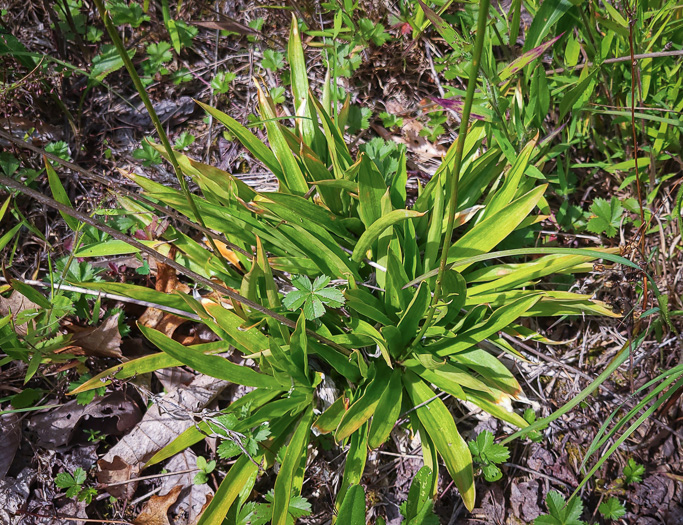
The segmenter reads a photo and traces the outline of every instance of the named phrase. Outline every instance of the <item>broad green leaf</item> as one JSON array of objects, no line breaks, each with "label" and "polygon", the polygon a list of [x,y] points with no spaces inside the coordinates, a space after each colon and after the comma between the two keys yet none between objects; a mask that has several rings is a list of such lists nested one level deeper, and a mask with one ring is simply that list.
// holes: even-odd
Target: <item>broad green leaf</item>
[{"label": "broad green leaf", "polygon": [[325,209],[325,208],[299,196],[281,193],[271,192],[259,195],[253,199],[254,204],[278,214],[287,219],[291,216],[279,213],[285,208],[291,212],[298,215],[298,222],[305,224],[316,224],[321,226],[331,233],[349,242],[355,242],[355,240],[351,235],[338,216]]},{"label": "broad green leaf", "polygon": [[401,336],[400,344],[402,349],[405,347],[417,336],[420,323],[431,301],[431,295],[428,283],[422,282],[397,326]]},{"label": "broad green leaf", "polygon": [[391,376],[391,371],[386,367],[378,364],[375,376],[367,387],[364,393],[349,409],[343,416],[335,433],[335,441],[340,442],[360,428],[373,415],[382,395],[388,386]]},{"label": "broad green leaf", "polygon": [[490,202],[486,205],[483,217],[485,219],[504,209],[513,199],[517,192],[533,151],[536,146],[536,137],[528,142],[517,158],[515,162],[506,175],[505,180],[502,186],[494,195]]},{"label": "broad green leaf", "polygon": [[[448,263],[454,262],[488,252],[508,236],[529,214],[541,199],[547,185],[541,185],[511,203],[503,209],[491,216],[476,225],[453,244],[449,250]],[[458,264],[454,268],[461,272],[470,264]]]},{"label": "broad green leaf", "polygon": [[508,272],[503,267],[500,272],[505,272],[502,276],[485,283],[468,287],[467,293],[470,297],[489,292],[507,290],[528,282],[539,279],[545,276],[557,273],[561,273],[566,270],[574,268],[581,264],[591,260],[593,257],[588,257],[573,255],[564,256],[560,255],[550,255],[527,263],[511,266]]},{"label": "broad green leaf", "polygon": [[439,388],[459,399],[468,399],[462,387],[485,392],[491,392],[489,387],[465,368],[455,365],[444,360],[441,365],[433,368],[426,367],[424,362],[420,360],[416,353],[416,358],[405,361],[405,366],[409,367],[411,370]]},{"label": "broad green leaf", "polygon": [[188,352],[186,347],[158,331],[154,330],[138,323],[139,328],[145,337],[167,354],[197,371],[204,374],[240,385],[281,390],[282,386],[274,377],[259,373],[248,367],[234,364],[227,359],[222,357]]},{"label": "broad green leaf", "polygon": [[[426,271],[438,268],[439,256],[439,251],[444,230],[443,225],[446,200],[446,193],[443,184],[439,184],[436,189],[434,199],[432,210],[430,212],[430,219],[424,256],[424,267]],[[442,176],[441,180],[446,180]]]},{"label": "broad green leaf", "polygon": [[373,321],[385,325],[391,325],[395,322],[387,315],[380,300],[369,292],[360,288],[353,289],[349,288],[344,293],[346,300],[346,306],[367,317]]},{"label": "broad green leaf", "polygon": [[274,491],[273,514],[272,525],[287,525],[289,516],[288,512],[290,499],[294,495],[299,495],[302,486],[295,486],[294,480],[296,472],[301,464],[306,461],[306,453],[313,417],[313,409],[309,408],[302,417],[287,447],[286,453],[275,482]]},{"label": "broad green leaf", "polygon": [[308,340],[309,349],[309,353],[314,353],[324,360],[338,372],[351,382],[355,382],[359,381],[362,375],[357,363],[354,363],[353,354],[349,357],[344,356],[337,350],[312,340]]},{"label": "broad green leaf", "polygon": [[259,160],[280,180],[284,180],[282,169],[274,153],[250,131],[234,119],[226,114],[210,106],[199,101],[196,101],[203,109],[227,127],[230,132],[234,134],[247,149]]},{"label": "broad green leaf", "polygon": [[417,376],[413,373],[407,370],[403,377],[404,385],[414,405],[419,407],[416,411],[417,415],[445,462],[448,472],[458,488],[466,508],[470,510],[474,508],[475,496],[474,475],[471,454],[466,443],[459,434],[452,416],[440,398],[435,396],[434,391]]},{"label": "broad green leaf", "polygon": [[488,352],[480,348],[472,348],[451,356],[451,360],[455,363],[463,365],[480,374],[482,380],[487,383],[492,384],[499,389],[512,396],[516,396],[521,392],[521,388],[515,377],[499,359]]},{"label": "broad green leaf", "polygon": [[265,126],[270,144],[275,155],[281,167],[282,178],[280,181],[286,191],[294,194],[303,195],[308,191],[308,185],[304,176],[290,148],[285,139],[276,115],[273,110],[267,95],[263,91],[259,82],[256,82],[260,110],[262,118],[265,122]]},{"label": "broad green leaf", "polygon": [[394,369],[392,373],[389,383],[381,396],[374,412],[368,435],[368,444],[369,448],[374,449],[383,444],[389,437],[399,417],[401,408],[403,386],[401,380],[401,373],[400,369]]},{"label": "broad green leaf", "polygon": [[[50,188],[56,201],[70,208],[73,207],[63,186],[56,172],[46,157],[44,157],[44,161],[48,177]],[[79,221],[67,213],[60,211],[59,213],[70,228],[75,232],[79,230]]]},{"label": "broad green leaf", "polygon": [[462,53],[462,50],[464,41],[448,23],[444,21],[441,17],[426,5],[421,0],[417,0],[421,8],[428,20],[432,23],[439,33],[452,48],[458,53]]},{"label": "broad green leaf", "polygon": [[[247,456],[242,455],[232,467],[221,483],[213,498],[199,519],[196,525],[213,525],[222,523],[230,508],[233,503],[237,498],[245,485],[251,477],[257,473],[258,468]],[[254,458],[256,462],[262,461],[262,455]]]},{"label": "broad green leaf", "polygon": [[598,69],[597,68],[585,75],[585,76],[577,85],[564,95],[559,105],[560,119],[561,121],[567,115],[570,110],[574,109],[582,97],[588,95],[593,89],[595,85],[595,76],[597,75]]},{"label": "broad green leaf", "polygon": [[305,145],[311,146],[315,138],[317,125],[312,120],[312,111],[308,104],[309,88],[308,76],[302,44],[298,26],[298,22],[293,12],[288,45],[288,59],[290,64],[291,70],[292,91],[294,99],[294,103],[295,115],[309,117],[297,120]]},{"label": "broad green leaf", "polygon": [[606,303],[591,299],[591,295],[557,291],[513,290],[500,292],[481,294],[467,300],[466,307],[484,303],[488,304],[492,307],[501,307],[524,297],[540,295],[540,300],[520,315],[523,317],[577,315],[585,314],[594,315],[602,315],[612,317],[621,317],[618,313],[614,312]]},{"label": "broad green leaf", "polygon": [[[15,279],[11,279],[10,282],[11,287],[19,293],[40,307],[46,309],[51,309],[53,306],[50,301],[46,297],[31,286]],[[12,312],[15,314],[18,312]]]},{"label": "broad green leaf", "polygon": [[339,509],[344,500],[348,490],[353,485],[357,485],[361,480],[367,459],[367,426],[364,426],[356,432],[352,434],[349,444],[341,487],[337,493],[336,507]]},{"label": "broad green leaf", "polygon": [[255,354],[269,348],[269,343],[268,338],[255,327],[254,328],[244,329],[244,320],[234,313],[218,304],[213,302],[206,301],[203,305],[207,313],[212,316],[215,321],[231,338],[231,343],[235,344],[240,351],[249,354]]},{"label": "broad green leaf", "polygon": [[20,230],[23,225],[24,227],[24,222],[22,221],[3,234],[0,238],[0,250],[4,249],[6,245],[10,242],[16,233]]},{"label": "broad green leaf", "polygon": [[406,504],[405,517],[409,524],[412,520],[417,517],[423,507],[432,504],[431,497],[431,484],[433,473],[431,469],[425,465],[415,475],[411,483]]},{"label": "broad green leaf", "polygon": [[523,51],[528,51],[537,46],[550,32],[553,26],[564,16],[567,11],[572,8],[572,4],[570,0],[552,0],[543,2],[535,15],[532,23],[525,36],[525,41]]},{"label": "broad green leaf", "polygon": [[347,525],[366,525],[366,512],[365,493],[363,487],[359,485],[353,485],[349,489],[342,502],[337,517],[337,523]]},{"label": "broad green leaf", "polygon": [[[114,45],[104,44],[101,48],[99,54],[92,58],[92,67],[90,73],[90,79],[100,83],[109,74],[120,69],[124,66],[124,62]],[[131,60],[135,54],[135,49],[133,48],[126,51]]]},{"label": "broad green leaf", "polygon": [[335,430],[338,426],[340,421],[346,410],[343,397],[339,397],[318,417],[313,426],[322,434],[326,434]]},{"label": "broad green leaf", "polygon": [[394,210],[375,221],[362,235],[355,246],[351,259],[354,261],[359,262],[365,257],[372,246],[382,233],[387,229],[404,220],[423,216],[425,214],[409,210]]},{"label": "broad green leaf", "polygon": [[360,158],[360,168],[358,174],[359,205],[358,210],[359,215],[364,224],[368,228],[381,217],[381,200],[387,189],[383,176],[379,172],[374,164],[365,153],[361,153]]},{"label": "broad green leaf", "polygon": [[192,314],[192,310],[183,299],[181,296],[181,292],[177,291],[171,294],[157,291],[151,288],[127,283],[105,282],[74,282],[68,281],[72,284],[79,287],[121,296],[130,298],[151,305],[163,306],[177,310],[176,315],[183,315],[183,312],[187,312],[189,318]]},{"label": "broad green leaf", "polygon": [[171,18],[169,6],[169,0],[161,0],[162,10],[162,14],[164,22],[172,42],[174,48],[177,54],[180,54],[181,48],[180,38],[175,20]]},{"label": "broad green leaf", "polygon": [[[73,256],[79,258],[92,257],[103,257],[138,253],[140,250],[131,246],[127,242],[117,239],[111,239],[111,240],[81,247]],[[159,243],[159,241],[139,241],[153,248],[155,248]]]},{"label": "broad green leaf", "polygon": [[476,324],[475,326],[463,332],[459,333],[453,338],[445,338],[427,347],[430,351],[435,353],[440,356],[445,356],[452,355],[472,347],[489,336],[496,333],[515,321],[542,298],[539,292],[534,295],[524,296],[514,301],[512,301],[497,309],[485,322]]}]

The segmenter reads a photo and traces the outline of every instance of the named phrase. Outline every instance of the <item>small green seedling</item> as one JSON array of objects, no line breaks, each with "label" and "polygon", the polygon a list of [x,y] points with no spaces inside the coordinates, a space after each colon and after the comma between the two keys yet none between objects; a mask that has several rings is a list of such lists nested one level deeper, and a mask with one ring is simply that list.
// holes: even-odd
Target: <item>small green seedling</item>
[{"label": "small green seedling", "polygon": [[83,501],[89,504],[97,493],[96,489],[89,487],[83,487],[87,477],[85,470],[79,467],[71,474],[67,472],[59,473],[54,480],[57,487],[64,489],[66,489],[65,497],[72,498],[76,497],[79,501]]},{"label": "small green seedling", "polygon": [[275,71],[282,69],[286,66],[286,62],[284,58],[284,54],[267,48],[264,52],[264,57],[261,62],[261,66],[268,70]]},{"label": "small green seedling", "polygon": [[643,465],[639,464],[632,458],[630,458],[627,463],[623,470],[624,482],[627,485],[638,483],[642,482],[642,477],[645,472],[645,469]]},{"label": "small green seedling", "polygon": [[144,14],[142,7],[137,2],[131,2],[130,4],[123,0],[116,0],[107,4],[107,9],[115,25],[122,25],[129,24],[131,27],[136,28],[140,26],[143,22],[150,21],[150,17]]},{"label": "small green seedling", "polygon": [[142,161],[143,166],[148,167],[153,165],[160,164],[162,160],[160,153],[145,139],[141,144],[141,148],[137,149],[133,153],[133,157],[137,159]]},{"label": "small green seedling", "polygon": [[199,456],[196,463],[197,467],[200,471],[196,474],[193,480],[193,484],[198,485],[207,483],[209,474],[215,469],[216,465],[216,461],[212,460],[208,462],[206,460],[203,456]]},{"label": "small green seedling", "polygon": [[485,479],[489,482],[493,482],[501,479],[502,473],[497,464],[507,461],[510,455],[508,448],[506,446],[494,443],[494,437],[492,433],[488,431],[483,431],[477,436],[476,440],[468,443],[473,459],[480,464]]},{"label": "small green seedling", "polygon": [[196,141],[195,136],[188,132],[184,131],[175,139],[175,148],[181,150],[185,150]]},{"label": "small green seedling", "polygon": [[237,74],[230,72],[218,72],[211,82],[211,87],[214,91],[214,92],[222,94],[227,93],[230,88],[230,84],[235,80]]}]

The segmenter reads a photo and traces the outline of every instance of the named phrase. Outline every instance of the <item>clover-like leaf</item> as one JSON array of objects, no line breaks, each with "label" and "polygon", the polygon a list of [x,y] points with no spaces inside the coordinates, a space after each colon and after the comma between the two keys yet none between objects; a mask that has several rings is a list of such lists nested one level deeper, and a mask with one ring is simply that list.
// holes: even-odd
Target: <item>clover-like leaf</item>
[{"label": "clover-like leaf", "polygon": [[314,320],[324,315],[326,306],[330,308],[338,308],[344,305],[345,300],[341,291],[335,288],[327,286],[330,281],[330,277],[326,276],[319,276],[312,283],[306,275],[302,275],[293,277],[292,282],[295,289],[287,294],[282,302],[288,310],[292,311],[302,308],[305,316],[307,320]]}]

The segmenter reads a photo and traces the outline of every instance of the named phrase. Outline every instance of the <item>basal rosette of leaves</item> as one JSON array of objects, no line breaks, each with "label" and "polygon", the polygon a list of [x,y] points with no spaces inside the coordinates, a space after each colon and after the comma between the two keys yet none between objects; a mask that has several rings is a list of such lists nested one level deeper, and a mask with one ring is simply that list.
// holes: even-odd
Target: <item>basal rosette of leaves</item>
[{"label": "basal rosette of leaves", "polygon": [[[473,123],[468,135],[457,196],[456,233],[453,240],[444,238],[449,197],[445,181],[456,154],[452,147],[442,165],[411,207],[406,205],[406,153],[398,159],[398,170],[389,182],[365,152],[354,157],[342,134],[349,102],[333,112],[327,84],[319,100],[309,89],[302,45],[295,20],[290,33],[288,59],[291,68],[294,127],[289,127],[264,87],[256,80],[261,118],[267,133],[268,145],[227,114],[199,102],[202,107],[229,130],[279,181],[278,192],[259,192],[224,171],[175,153],[182,171],[200,187],[202,195],[191,197],[205,227],[225,237],[231,244],[215,241],[219,254],[193,236],[170,225],[153,244],[164,254],[172,244],[178,264],[235,290],[244,297],[290,319],[293,328],[236,300],[222,300],[215,294],[164,294],[127,284],[108,285],[108,291],[173,307],[201,320],[224,342],[185,347],[156,330],[140,325],[141,332],[163,353],[123,363],[78,387],[77,392],[101,386],[108,377],[124,378],[166,367],[186,365],[202,373],[253,388],[227,408],[221,418],[192,427],[148,462],[153,465],[206,438],[206,432],[226,438],[243,436],[242,446],[223,446],[224,456],[238,455],[199,524],[221,523],[226,516],[239,516],[261,471],[279,463],[272,499],[272,524],[284,524],[292,520],[290,502],[301,494],[309,443],[319,434],[330,434],[346,451],[347,461],[335,504],[340,510],[352,487],[360,483],[369,449],[381,448],[401,417],[408,413],[408,425],[420,436],[428,479],[420,481],[430,499],[435,496],[441,463],[454,481],[468,510],[476,504],[472,455],[440,393],[473,404],[519,429],[529,425],[512,404],[523,394],[519,382],[495,354],[520,355],[504,336],[544,339],[523,326],[520,319],[539,316],[614,315],[606,305],[583,295],[534,286],[550,274],[590,271],[594,258],[621,259],[607,251],[532,249],[495,252],[496,247],[516,231],[545,218],[544,186],[524,174],[536,153],[536,141],[529,142],[512,163],[495,145],[482,153],[486,123]],[[143,188],[145,197],[178,211],[194,222],[196,215],[182,192],[136,175],[129,176]],[[120,203],[144,228],[160,220],[146,203],[121,196]],[[431,305],[442,248],[448,250],[448,269],[443,276],[441,300]],[[239,366],[215,354],[233,348],[256,363],[254,367]],[[535,254],[537,258],[499,262],[502,256]],[[323,401],[320,393],[333,385],[334,398]],[[119,242],[107,253],[127,251]],[[321,343],[310,334],[318,334],[335,345]]]}]

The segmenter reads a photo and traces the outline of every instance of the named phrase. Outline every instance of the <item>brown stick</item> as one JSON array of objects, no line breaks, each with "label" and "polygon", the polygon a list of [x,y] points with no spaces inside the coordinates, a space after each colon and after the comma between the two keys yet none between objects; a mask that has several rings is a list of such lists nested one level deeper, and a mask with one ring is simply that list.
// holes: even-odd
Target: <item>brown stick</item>
[{"label": "brown stick", "polygon": [[[109,235],[115,239],[120,240],[161,262],[199,283],[227,296],[236,301],[276,320],[292,329],[296,329],[296,323],[285,317],[245,297],[222,285],[217,284],[209,279],[187,268],[136,240],[108,226],[101,223],[84,213],[62,204],[47,196],[26,186],[20,182],[0,174],[0,184],[7,186],[27,195],[40,203],[69,215]],[[351,352],[342,346],[311,330],[306,328],[307,335],[319,342],[331,347],[349,357]]]}]

